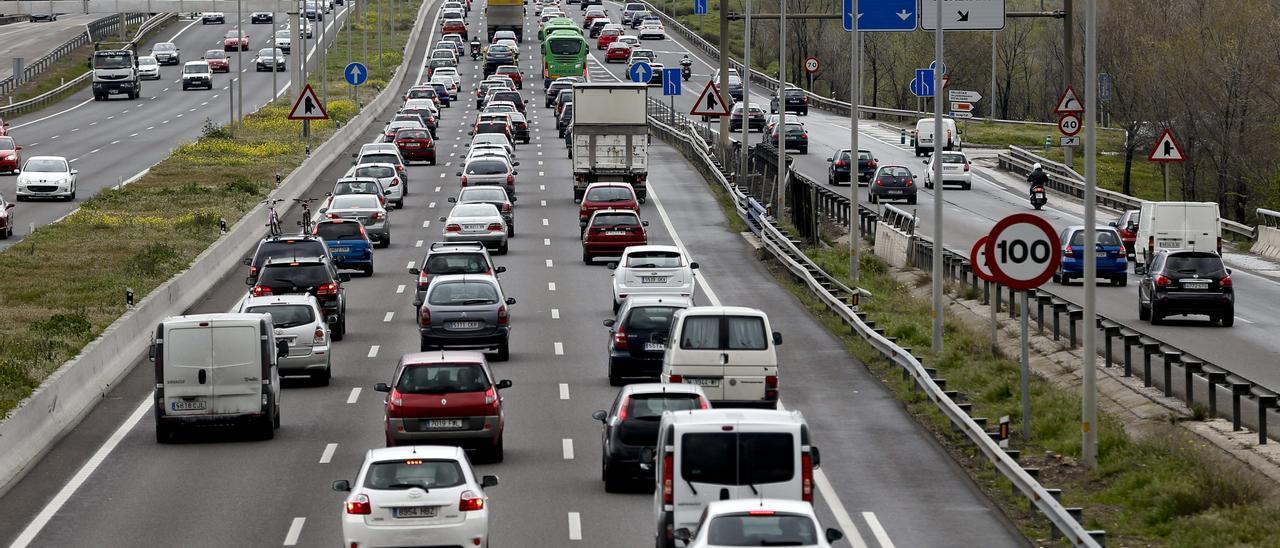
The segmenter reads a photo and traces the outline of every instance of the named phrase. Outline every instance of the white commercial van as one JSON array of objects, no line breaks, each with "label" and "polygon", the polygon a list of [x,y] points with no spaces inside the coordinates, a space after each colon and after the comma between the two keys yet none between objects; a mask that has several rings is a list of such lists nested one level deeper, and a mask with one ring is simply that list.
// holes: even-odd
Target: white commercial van
[{"label": "white commercial van", "polygon": [[714,501],[744,499],[780,499],[813,502],[813,472],[820,464],[820,452],[810,445],[808,427],[802,415],[795,411],[734,409],[712,409],[671,412],[664,412],[661,419],[656,449],[644,448],[641,453],[641,464],[655,467],[656,486],[654,500],[656,546],[675,547],[674,531],[681,528],[694,529],[706,505]]},{"label": "white commercial van", "polygon": [[[933,153],[934,143],[933,137],[935,123],[933,118],[925,118],[917,121],[914,133],[915,141],[915,156],[926,156]],[[955,120],[951,118],[943,118],[942,122],[945,139],[943,143],[944,150],[962,150],[962,139],[957,129]]]},{"label": "white commercial van", "polygon": [[1221,253],[1221,222],[1218,203],[1213,202],[1143,202],[1138,216],[1138,229],[1135,241],[1135,271],[1142,273],[1157,250],[1185,250]]},{"label": "white commercial van", "polygon": [[290,351],[286,341],[275,341],[271,314],[224,313],[169,317],[158,325],[150,348],[150,358],[154,362],[156,438],[159,443],[168,443],[179,429],[200,425],[243,425],[251,427],[260,438],[271,439],[280,423],[280,386],[277,362]]},{"label": "white commercial van", "polygon": [[719,407],[777,407],[779,375],[776,346],[782,343],[781,335],[771,330],[767,315],[762,311],[753,308],[721,306],[701,306],[683,309],[675,313],[666,350],[664,354],[661,382],[699,384],[713,405]]}]

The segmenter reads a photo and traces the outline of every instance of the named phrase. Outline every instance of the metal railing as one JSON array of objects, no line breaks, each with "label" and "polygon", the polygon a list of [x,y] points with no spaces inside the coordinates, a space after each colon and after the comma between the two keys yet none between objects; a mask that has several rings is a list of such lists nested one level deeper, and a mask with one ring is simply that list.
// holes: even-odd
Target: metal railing
[{"label": "metal railing", "polygon": [[[28,82],[51,67],[53,63],[70,53],[91,43],[109,31],[119,32],[120,19],[123,15],[125,27],[146,20],[148,14],[140,13],[129,13],[112,15],[87,23],[85,31],[68,40],[43,56],[26,64],[23,71],[22,82]],[[16,91],[19,84],[13,75],[0,80],[0,95],[9,95]]]},{"label": "metal railing", "polygon": [[1261,225],[1274,228],[1280,228],[1280,212],[1262,208],[1257,208],[1255,211],[1258,221]]},{"label": "metal railing", "polygon": [[[6,105],[0,107],[0,115],[10,117],[42,108],[50,103],[60,100],[66,95],[78,89],[81,84],[92,77],[92,70],[90,70],[39,96]],[[174,18],[177,14],[169,13],[153,15],[148,20],[145,14],[128,14],[125,20],[126,25],[134,24],[139,20],[145,20],[133,39],[125,47],[129,49],[136,49],[141,42],[150,32]],[[117,20],[110,24],[118,24]]]},{"label": "metal railing", "polygon": [[[689,129],[694,125],[682,115],[663,111],[665,106],[650,100],[650,130],[692,159],[701,173],[728,193],[739,216],[757,221],[762,245],[851,329],[853,334],[860,336],[915,383],[951,422],[963,432],[1004,477],[1042,513],[1057,531],[1061,531],[1072,545],[1098,547],[1105,536],[1104,532],[1084,529],[1079,518],[1081,509],[1064,507],[1058,499],[1060,490],[1044,488],[1037,480],[1038,469],[1022,467],[1017,460],[1018,452],[1000,447],[985,429],[986,419],[969,417],[970,404],[956,402],[957,392],[946,390],[945,379],[935,378],[936,370],[925,366],[907,349],[902,348],[856,309],[856,297],[868,295],[862,290],[833,285],[834,279],[822,270],[799,249],[794,240],[768,217],[760,217],[758,209],[748,209],[756,200],[730,181],[720,162],[708,154],[708,146],[701,136]],[[895,208],[888,209],[896,222],[915,226],[906,213]],[[793,176],[804,177],[793,171]]]}]

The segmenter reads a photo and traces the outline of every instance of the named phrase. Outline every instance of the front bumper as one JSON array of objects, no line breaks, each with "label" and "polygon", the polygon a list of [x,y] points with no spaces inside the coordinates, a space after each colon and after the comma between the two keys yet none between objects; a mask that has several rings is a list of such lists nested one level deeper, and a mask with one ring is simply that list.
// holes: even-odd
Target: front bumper
[{"label": "front bumper", "polygon": [[212,88],[212,82],[211,78],[205,78],[202,77],[198,78],[183,78],[183,88],[194,87],[205,87]]},{"label": "front bumper", "polygon": [[27,198],[40,197],[63,197],[70,196],[71,192],[71,182],[64,182],[62,183],[30,183],[18,185],[16,189],[16,195]]},{"label": "front bumper", "polygon": [[121,94],[136,92],[140,86],[137,82],[124,80],[122,81],[113,81],[93,82],[92,87],[93,93]]}]

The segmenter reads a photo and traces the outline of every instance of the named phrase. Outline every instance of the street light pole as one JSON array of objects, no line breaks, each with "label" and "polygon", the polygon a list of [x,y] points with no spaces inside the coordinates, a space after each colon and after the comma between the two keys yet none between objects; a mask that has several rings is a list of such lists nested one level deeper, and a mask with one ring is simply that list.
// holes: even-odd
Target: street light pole
[{"label": "street light pole", "polygon": [[[719,0],[720,15],[719,76],[717,84],[721,99],[725,99],[728,89],[728,75],[730,54],[729,21],[728,17],[729,11],[729,0]],[[716,156],[721,159],[727,160],[727,153],[729,149],[729,116],[721,116],[719,120],[719,131],[718,146],[720,153]],[[744,123],[746,119],[744,110]]]},{"label": "street light pole", "polygon": [[943,73],[945,67],[943,57],[943,41],[945,22],[943,15],[943,1],[936,2],[935,58],[933,100],[934,119],[932,169],[934,215],[932,257],[932,350],[936,359],[940,359],[943,351],[943,328],[944,316],[942,267],[943,257],[943,178],[942,171],[943,129],[942,109],[943,103]]},{"label": "street light pole", "polygon": [[[275,47],[275,38],[277,30],[277,19],[279,12],[279,1],[277,0],[275,4],[275,9],[272,14],[272,19],[271,36],[269,40],[269,45],[272,49],[274,58]],[[274,101],[278,83],[277,80],[277,74],[278,70],[273,62],[272,81],[272,88],[268,100],[269,103]]]},{"label": "street light pole", "polygon": [[237,27],[238,31],[237,38],[237,69],[239,72],[236,84],[236,90],[232,91],[237,95],[237,121],[242,123],[243,117],[243,65],[242,61],[243,53],[243,42],[245,38],[242,13],[242,0],[237,0]]},{"label": "street light pole", "polygon": [[[849,234],[850,256],[850,279],[856,283],[859,279],[859,261],[861,250],[858,194],[859,158],[859,108],[861,93],[861,41],[858,31],[858,16],[852,18],[851,44],[850,87],[850,189]],[[852,0],[852,14],[859,13],[858,0]]]},{"label": "street light pole", "polygon": [[787,172],[785,148],[786,112],[785,108],[786,66],[786,0],[780,0],[779,51],[779,65],[778,84],[776,96],[779,116],[778,123],[774,130],[778,132],[777,149],[777,190],[778,196],[775,218],[781,219],[784,215],[786,202],[786,190]]},{"label": "street light pole", "polygon": [[[1096,85],[1097,77],[1097,0],[1086,0],[1085,47],[1085,112],[1084,121],[1085,217],[1085,250],[1094,250],[1096,246],[1096,135],[1097,119],[1095,115],[1098,89]],[[1096,365],[1097,351],[1095,338],[1097,333],[1096,312],[1096,260],[1085,260],[1084,341],[1082,412],[1082,460],[1087,467],[1097,469],[1097,434]],[[1192,388],[1188,387],[1188,400]]]},{"label": "street light pole", "polygon": [[[327,67],[326,29],[327,25],[323,19],[320,22],[320,37],[316,44],[318,58],[318,63],[322,88],[322,104],[328,105],[327,84]],[[323,16],[323,3],[318,11]]]},{"label": "street light pole", "polygon": [[743,62],[744,70],[741,76],[743,91],[743,97],[741,153],[741,163],[738,170],[741,180],[746,181],[749,176],[749,146],[750,95],[749,84],[751,72],[751,0],[743,0],[746,17],[744,31],[744,49]]}]

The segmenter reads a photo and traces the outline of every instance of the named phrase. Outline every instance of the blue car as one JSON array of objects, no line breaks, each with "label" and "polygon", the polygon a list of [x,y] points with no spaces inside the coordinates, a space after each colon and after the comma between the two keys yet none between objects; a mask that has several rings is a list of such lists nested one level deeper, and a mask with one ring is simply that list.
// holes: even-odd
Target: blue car
[{"label": "blue car", "polygon": [[[1119,233],[1113,227],[1099,226],[1096,230],[1096,271],[1098,279],[1110,279],[1114,286],[1127,286],[1127,254]],[[1068,227],[1061,232],[1060,237],[1063,246],[1062,257],[1054,277],[1055,283],[1066,284],[1073,278],[1080,278],[1084,276],[1085,258],[1084,242],[1085,236],[1085,227],[1077,225]]]},{"label": "blue car", "polygon": [[336,219],[325,219],[317,222],[314,230],[315,234],[322,238],[329,249],[335,265],[339,268],[346,269],[360,270],[367,276],[371,276],[373,272],[373,244],[361,223],[352,220]]}]

